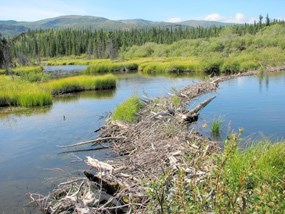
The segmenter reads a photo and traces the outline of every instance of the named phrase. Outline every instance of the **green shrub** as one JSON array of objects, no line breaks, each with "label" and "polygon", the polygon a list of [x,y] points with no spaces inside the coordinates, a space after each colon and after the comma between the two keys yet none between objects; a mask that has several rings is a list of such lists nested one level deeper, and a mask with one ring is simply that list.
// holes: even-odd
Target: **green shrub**
[{"label": "green shrub", "polygon": [[244,72],[252,70],[259,70],[260,66],[257,62],[253,61],[244,61],[246,62],[241,62],[240,65],[240,71]]},{"label": "green shrub", "polygon": [[[175,169],[171,168],[163,170],[165,172],[156,180],[154,180],[148,185],[147,192],[150,197],[150,201],[148,205],[148,211],[155,213],[240,213],[283,213],[285,207],[284,198],[285,188],[284,184],[285,176],[285,142],[272,144],[267,142],[261,142],[249,148],[242,150],[238,148],[239,134],[233,134],[227,138],[223,152],[209,156],[203,163],[199,163],[204,157],[200,154],[194,157],[191,151],[189,157],[185,155],[181,165]],[[185,169],[193,169],[199,165],[209,164],[213,169],[204,175],[202,180],[185,171]]]},{"label": "green shrub", "polygon": [[222,73],[227,74],[231,74],[238,73],[240,70],[240,66],[239,62],[231,59],[227,59],[224,63],[222,67]]}]

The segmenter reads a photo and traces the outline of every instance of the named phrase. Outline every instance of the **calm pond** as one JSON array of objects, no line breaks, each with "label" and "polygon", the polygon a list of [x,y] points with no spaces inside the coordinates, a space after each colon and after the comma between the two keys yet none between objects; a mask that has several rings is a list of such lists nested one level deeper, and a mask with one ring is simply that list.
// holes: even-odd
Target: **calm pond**
[{"label": "calm pond", "polygon": [[210,129],[211,123],[214,119],[220,119],[222,122],[221,138],[223,139],[233,131],[234,129],[237,133],[239,128],[243,128],[243,136],[245,139],[244,144],[246,144],[250,141],[255,141],[259,139],[268,139],[274,141],[285,139],[285,72],[281,72],[277,73],[272,73],[261,77],[250,76],[252,77],[242,77],[221,83],[216,93],[207,94],[201,97],[190,105],[190,107],[195,105],[200,101],[210,96],[216,95],[217,97],[205,108],[200,113],[199,121],[196,127],[202,134],[211,137]]},{"label": "calm pond", "polygon": [[[93,152],[70,153],[60,154],[60,152],[67,151],[57,147],[57,145],[64,145],[96,138],[94,130],[105,122],[100,117],[107,115],[121,102],[136,92],[141,96],[146,95],[152,98],[166,94],[174,88],[179,89],[200,79],[190,77],[182,78],[148,77],[137,74],[120,75],[116,91],[86,92],[63,97],[57,98],[52,106],[44,108],[35,108],[30,111],[10,114],[0,113],[0,213],[23,213],[23,206],[26,201],[25,192],[37,192],[47,194],[52,187],[70,175],[75,176],[80,175],[82,169],[87,168],[82,161],[87,154],[99,159],[110,158],[111,154],[104,150]],[[221,117],[226,125],[230,123],[231,129],[237,129],[242,126],[245,130],[245,134],[258,133],[263,132],[267,137],[281,138],[285,136],[285,96],[285,72],[267,76],[262,79],[257,77],[244,77],[222,83],[216,94],[217,98],[202,110],[199,123],[194,127],[209,135],[209,125],[201,129],[206,120],[210,121],[214,118]],[[198,104],[198,100],[190,105]],[[222,135],[227,135],[225,130]]]}]

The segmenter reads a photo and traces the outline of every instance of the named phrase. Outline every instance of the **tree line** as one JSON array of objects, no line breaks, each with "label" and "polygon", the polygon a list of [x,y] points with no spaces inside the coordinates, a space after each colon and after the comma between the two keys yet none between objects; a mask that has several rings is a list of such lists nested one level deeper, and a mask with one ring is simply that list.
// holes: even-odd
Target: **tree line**
[{"label": "tree line", "polygon": [[[10,40],[0,37],[0,67],[4,68],[5,60],[4,56],[8,50],[10,56],[8,60],[16,59],[18,64],[26,65],[30,63],[30,59],[35,59],[39,61],[44,58],[63,56],[76,56],[85,55],[91,58],[109,58],[113,59],[117,57],[119,52],[124,52],[131,47],[135,45],[139,46],[148,42],[152,42],[158,44],[170,44],[185,39],[192,39],[218,37],[223,30],[229,27],[218,27],[214,26],[206,28],[200,27],[171,27],[167,28],[163,27],[155,27],[142,29],[120,30],[114,31],[83,29],[85,30],[65,29],[57,30],[53,29],[43,30],[30,30],[23,36],[10,39],[11,43],[11,47],[7,48]],[[271,22],[267,15],[265,21],[261,15],[259,21],[252,24],[236,25],[230,26],[232,31],[238,35],[255,34],[268,25],[276,23],[284,23],[283,21],[273,20]]]}]

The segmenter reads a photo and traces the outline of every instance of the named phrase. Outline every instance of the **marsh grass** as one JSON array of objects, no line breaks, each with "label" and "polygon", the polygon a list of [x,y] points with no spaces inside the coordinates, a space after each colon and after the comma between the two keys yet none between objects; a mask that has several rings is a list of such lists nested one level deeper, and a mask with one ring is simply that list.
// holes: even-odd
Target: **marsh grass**
[{"label": "marsh grass", "polygon": [[28,66],[24,67],[21,67],[13,68],[8,71],[5,71],[5,74],[8,75],[14,75],[19,76],[24,80],[26,80],[32,82],[43,81],[41,80],[47,79],[47,74],[46,76],[43,72],[43,68],[40,66]]},{"label": "marsh grass", "polygon": [[218,119],[214,119],[211,123],[211,127],[210,125],[211,131],[211,133],[213,137],[219,137],[220,135],[220,133],[223,122],[221,118],[216,118]]},{"label": "marsh grass", "polygon": [[116,79],[113,75],[109,74],[109,75],[89,77],[91,76],[78,76],[60,79],[54,80],[48,82],[42,83],[32,83],[24,80],[19,77],[4,76],[0,76],[0,106],[20,106],[24,107],[41,106],[48,105],[52,104],[52,96],[68,93],[89,90],[99,90],[112,89],[116,88]]},{"label": "marsh grass", "polygon": [[97,76],[85,76],[85,75],[70,77],[59,79],[53,80],[46,83],[43,83],[43,87],[47,88],[51,93],[52,95],[56,95],[75,92],[91,90],[103,90],[112,89],[116,88],[116,79],[114,75],[108,74],[109,75]]},{"label": "marsh grass", "polygon": [[106,59],[99,59],[101,60],[95,59],[87,59],[87,57],[83,55],[84,56],[70,56],[60,57],[52,58],[44,60],[43,61],[44,64],[47,65],[51,66],[56,65],[88,65],[94,62],[95,61],[110,61]]},{"label": "marsh grass", "polygon": [[0,76],[0,106],[20,106],[24,107],[41,106],[48,105],[52,103],[52,97],[50,93],[46,90],[35,83],[30,83],[26,81],[22,80],[18,78],[13,78],[9,76]]},{"label": "marsh grass", "polygon": [[111,117],[111,119],[115,121],[130,122],[135,122],[137,119],[137,114],[140,110],[143,104],[142,103],[139,98],[137,94],[135,94],[128,99],[120,104],[114,111]]},{"label": "marsh grass", "polygon": [[85,71],[85,74],[94,74],[113,73],[124,73],[133,72],[138,70],[138,64],[134,62],[116,61],[97,61],[99,62],[94,62],[90,65],[88,67]]}]

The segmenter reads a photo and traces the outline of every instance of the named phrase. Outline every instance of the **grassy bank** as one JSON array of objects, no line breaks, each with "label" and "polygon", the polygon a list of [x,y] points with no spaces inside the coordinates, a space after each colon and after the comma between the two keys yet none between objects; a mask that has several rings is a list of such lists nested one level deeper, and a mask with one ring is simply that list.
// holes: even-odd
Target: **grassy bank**
[{"label": "grassy bank", "polygon": [[49,58],[43,59],[42,63],[46,65],[52,66],[55,65],[88,65],[95,61],[93,60],[95,59],[89,59],[84,55],[82,56],[67,56],[61,57]]},{"label": "grassy bank", "polygon": [[261,142],[251,147],[244,150],[239,150],[237,146],[240,136],[233,134],[225,142],[225,148],[223,152],[210,157],[209,163],[214,164],[208,174],[204,174],[203,179],[198,180],[195,178],[188,179],[185,169],[193,164],[193,156],[185,157],[184,164],[175,172],[171,169],[165,171],[165,174],[155,181],[149,186],[148,192],[152,199],[149,205],[149,211],[166,213],[166,211],[173,213],[205,213],[209,212],[222,213],[282,213],[285,207],[284,201],[285,159],[284,161],[285,149],[285,142],[273,144],[266,142]]},{"label": "grassy bank", "polygon": [[0,106],[21,106],[26,107],[39,106],[50,105],[52,102],[52,97],[50,93],[45,89],[43,88],[38,84],[25,81],[18,78],[13,78],[9,76],[0,76]]},{"label": "grassy bank", "polygon": [[112,89],[116,87],[116,78],[112,75],[105,75],[99,77],[81,76],[71,77],[49,81],[44,83],[32,83],[24,80],[19,77],[4,76],[0,76],[0,106],[19,106],[26,107],[39,106],[50,105],[52,102],[52,96],[68,93],[81,91],[88,90],[99,90]]},{"label": "grassy bank", "polygon": [[94,77],[86,76],[82,75],[82,76],[69,77],[50,81],[46,83],[43,84],[43,87],[47,88],[50,92],[52,95],[56,95],[75,92],[83,91],[88,90],[103,90],[112,89],[116,88],[116,79],[113,75],[109,74],[110,75],[98,76],[92,76]]},{"label": "grassy bank", "polygon": [[45,80],[47,77],[48,76],[43,73],[43,68],[40,66],[24,66],[26,67],[21,67],[11,68],[7,71],[8,70],[0,70],[0,75],[10,75],[19,76],[24,80],[30,81],[31,82],[35,82]]},{"label": "grassy bank", "polygon": [[130,61],[112,61],[98,60],[93,62],[92,62],[85,71],[85,74],[95,74],[114,73],[118,73],[133,72],[138,70],[138,65],[136,62]]}]

